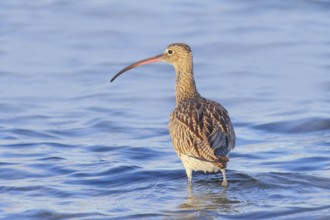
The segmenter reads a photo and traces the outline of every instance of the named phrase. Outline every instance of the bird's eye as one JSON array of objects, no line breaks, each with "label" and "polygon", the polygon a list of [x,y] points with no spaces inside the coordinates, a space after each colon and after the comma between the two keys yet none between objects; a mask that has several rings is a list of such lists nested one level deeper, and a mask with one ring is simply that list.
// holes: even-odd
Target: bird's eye
[{"label": "bird's eye", "polygon": [[168,50],[168,54],[173,54],[173,51],[172,50]]}]

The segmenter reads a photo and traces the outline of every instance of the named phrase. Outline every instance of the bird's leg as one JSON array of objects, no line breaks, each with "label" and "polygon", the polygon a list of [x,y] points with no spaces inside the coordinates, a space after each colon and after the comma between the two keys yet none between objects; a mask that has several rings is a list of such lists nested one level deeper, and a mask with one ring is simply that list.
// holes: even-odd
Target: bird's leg
[{"label": "bird's leg", "polygon": [[187,177],[189,182],[191,183],[192,181],[192,169],[186,166],[184,166],[185,168]]},{"label": "bird's leg", "polygon": [[221,185],[224,187],[227,187],[228,185],[228,183],[226,177],[226,170],[227,169],[223,168],[221,170],[223,176],[223,180]]}]

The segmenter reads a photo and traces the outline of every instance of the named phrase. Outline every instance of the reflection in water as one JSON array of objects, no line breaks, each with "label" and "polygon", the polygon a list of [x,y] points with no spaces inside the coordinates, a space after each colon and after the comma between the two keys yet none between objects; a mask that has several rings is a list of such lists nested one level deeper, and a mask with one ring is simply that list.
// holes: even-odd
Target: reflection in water
[{"label": "reflection in water", "polygon": [[194,211],[203,210],[211,210],[216,211],[219,213],[233,213],[238,211],[236,208],[240,202],[232,199],[228,197],[227,191],[228,189],[221,186],[221,184],[217,181],[213,181],[209,184],[205,183],[198,183],[194,185],[194,183],[189,183],[187,187],[187,196],[186,201],[182,204],[178,206],[179,209],[184,210],[196,210]]}]

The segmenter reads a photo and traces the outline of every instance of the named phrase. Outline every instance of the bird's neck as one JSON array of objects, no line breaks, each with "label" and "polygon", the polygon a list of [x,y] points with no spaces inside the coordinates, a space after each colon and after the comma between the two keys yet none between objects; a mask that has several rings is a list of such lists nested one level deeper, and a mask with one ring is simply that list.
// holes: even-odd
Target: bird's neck
[{"label": "bird's neck", "polygon": [[182,102],[188,99],[193,98],[200,96],[197,90],[194,78],[192,61],[188,62],[183,65],[179,66],[175,66],[176,74],[176,104],[177,106]]}]

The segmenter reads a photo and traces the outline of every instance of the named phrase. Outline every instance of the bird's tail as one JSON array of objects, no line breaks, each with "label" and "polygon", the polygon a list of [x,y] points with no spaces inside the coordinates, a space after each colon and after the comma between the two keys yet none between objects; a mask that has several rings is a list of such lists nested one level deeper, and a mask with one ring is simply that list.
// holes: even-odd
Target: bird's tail
[{"label": "bird's tail", "polygon": [[229,158],[225,156],[219,156],[218,159],[219,157],[218,161],[213,162],[214,165],[222,169],[226,168],[227,167],[227,163],[229,160]]}]

